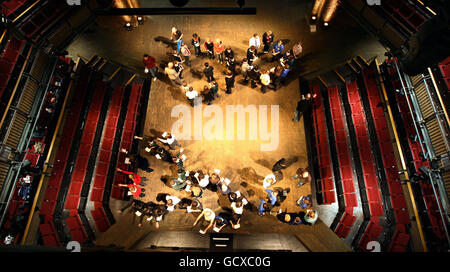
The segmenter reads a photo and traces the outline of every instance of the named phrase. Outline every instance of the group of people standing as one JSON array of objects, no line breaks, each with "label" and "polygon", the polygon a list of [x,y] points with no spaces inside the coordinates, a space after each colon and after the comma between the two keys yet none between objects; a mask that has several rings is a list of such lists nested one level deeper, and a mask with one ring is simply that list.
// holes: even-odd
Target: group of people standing
[{"label": "group of people standing", "polygon": [[[120,186],[128,187],[134,198],[130,203],[119,211],[119,214],[129,208],[131,212],[140,217],[140,227],[145,217],[151,222],[155,221],[157,229],[166,214],[177,209],[186,209],[187,213],[200,213],[193,224],[195,227],[202,218],[206,223],[204,228],[200,229],[200,233],[204,234],[211,228],[217,232],[228,226],[234,229],[239,228],[244,208],[250,202],[238,191],[233,191],[230,186],[231,181],[227,178],[221,176],[220,170],[206,171],[201,170],[193,171],[187,171],[184,164],[186,157],[183,153],[183,148],[175,150],[178,145],[174,135],[165,132],[161,138],[135,136],[135,139],[142,140],[146,146],[144,150],[149,154],[167,163],[176,165],[176,177],[162,177],[161,181],[174,190],[179,192],[183,191],[188,193],[190,197],[180,198],[167,194],[160,194],[156,197],[157,203],[152,201],[145,203],[136,198],[145,196],[143,180],[139,175],[119,169],[118,171],[128,175],[131,182]],[[179,87],[186,96],[188,103],[194,107],[198,97],[202,96],[204,101],[209,104],[218,96],[219,88],[212,63],[215,59],[220,64],[225,65],[225,73],[226,93],[231,94],[235,84],[235,76],[242,75],[242,84],[247,85],[250,81],[250,87],[255,88],[260,84],[262,93],[266,92],[270,84],[275,92],[283,83],[302,51],[302,46],[300,42],[296,43],[292,49],[286,50],[284,42],[280,40],[275,40],[272,31],[265,32],[261,40],[257,33],[250,37],[246,55],[240,62],[236,61],[234,50],[230,46],[226,46],[219,38],[215,40],[207,38],[203,41],[197,33],[192,34],[191,44],[196,58],[208,58],[197,74],[204,75],[208,83],[200,92],[196,90],[183,80],[184,65],[191,66],[191,51],[185,40],[182,32],[173,26],[169,42],[172,50],[169,54],[171,59],[165,64],[164,72],[173,86]],[[272,173],[264,178],[262,186],[267,194],[266,199],[261,199],[260,204],[257,211],[259,215],[272,214],[283,222],[291,224],[314,224],[318,213],[311,209],[300,213],[291,213],[283,212],[278,208],[285,199],[291,189],[278,187],[270,188],[275,184],[282,169],[288,168],[287,163],[284,157],[273,166]],[[220,193],[229,202],[223,207],[224,211],[216,214],[212,209],[204,207],[200,201],[205,189]],[[145,72],[151,74],[155,81],[158,77],[158,65],[154,57],[148,55],[144,55]],[[297,186],[301,186],[311,181],[311,176],[307,170],[300,168],[292,178],[297,182]],[[261,55],[272,54],[265,60],[278,63],[269,70],[259,69],[258,62]],[[303,112],[302,107],[307,107],[307,101],[311,101],[311,95],[302,96],[301,105],[297,107],[299,112]],[[302,205],[309,200],[302,197]],[[160,143],[167,145],[169,150],[163,147]],[[298,119],[300,114],[296,114],[294,120]],[[177,154],[172,155],[171,150]]]},{"label": "group of people standing", "polygon": [[[242,75],[242,84],[247,85],[250,81],[250,88],[256,88],[259,84],[262,93],[266,93],[269,87],[275,91],[285,82],[287,76],[292,69],[295,62],[303,50],[301,42],[297,42],[291,49],[286,49],[283,40],[276,40],[272,31],[268,31],[264,33],[262,39],[257,34],[253,34],[249,40],[249,45],[246,54],[241,61],[237,61],[235,57],[235,53],[231,46],[225,46],[221,39],[214,40],[208,37],[203,41],[197,33],[192,34],[191,44],[194,49],[194,54],[196,58],[206,58],[209,60],[204,62],[201,69],[192,67],[200,76],[204,75],[208,83],[204,86],[202,90],[196,90],[189,84],[183,81],[183,73],[184,69],[183,64],[191,66],[191,51],[182,32],[174,26],[171,32],[170,39],[167,41],[172,48],[169,61],[160,66],[165,66],[164,73],[168,78],[173,86],[180,87],[186,96],[189,104],[195,106],[194,100],[198,97],[202,97],[202,101],[209,104],[218,96],[219,86],[215,76],[214,68],[211,62],[216,59],[218,63],[225,65],[223,73],[225,76],[226,94],[231,94],[235,84],[235,79],[237,75]],[[143,60],[145,67],[145,72],[151,74],[156,81],[158,70],[155,58],[145,54]],[[266,59],[269,63],[276,62],[277,64],[269,69],[260,69],[258,64],[260,56],[270,54]]]},{"label": "group of people standing", "polygon": [[[231,180],[221,175],[221,171],[217,168],[210,172],[202,170],[190,171],[185,168],[186,157],[183,150],[173,134],[164,132],[161,137],[144,137],[134,136],[135,139],[143,141],[145,145],[145,152],[176,167],[176,176],[170,177],[161,177],[161,181],[167,186],[178,192],[184,192],[188,193],[187,197],[181,198],[168,194],[159,193],[156,198],[157,203],[152,201],[144,203],[139,198],[145,197],[144,183],[146,179],[135,173],[120,169],[116,171],[127,175],[130,183],[118,185],[129,189],[129,194],[134,197],[129,204],[118,211],[120,214],[129,208],[129,212],[140,218],[139,225],[141,227],[145,216],[150,223],[154,222],[157,229],[165,215],[177,209],[185,209],[187,213],[200,213],[193,225],[195,226],[202,218],[205,226],[198,231],[204,235],[210,228],[219,233],[226,226],[236,229],[240,228],[240,223],[245,207],[250,202],[238,191],[233,191],[231,187]],[[305,212],[295,213],[282,212],[278,207],[286,198],[291,188],[272,187],[282,175],[282,171],[290,166],[286,159],[282,158],[273,165],[271,174],[267,175],[262,182],[262,186],[267,194],[266,199],[261,199],[257,211],[260,216],[267,214],[274,215],[283,222],[293,225],[306,224],[314,224],[318,217],[316,211],[309,209]],[[227,203],[221,205],[223,211],[217,214],[212,209],[204,207],[200,201],[205,190],[219,193]],[[299,187],[311,182],[311,176],[306,169],[299,168],[291,178],[296,181]],[[310,196],[301,198],[301,203],[296,203],[303,208],[311,208]],[[147,163],[136,161],[138,168],[148,172],[153,172]],[[129,155],[126,160],[130,157],[141,157]],[[171,150],[176,154],[172,156]],[[162,144],[167,145],[167,149]]]}]

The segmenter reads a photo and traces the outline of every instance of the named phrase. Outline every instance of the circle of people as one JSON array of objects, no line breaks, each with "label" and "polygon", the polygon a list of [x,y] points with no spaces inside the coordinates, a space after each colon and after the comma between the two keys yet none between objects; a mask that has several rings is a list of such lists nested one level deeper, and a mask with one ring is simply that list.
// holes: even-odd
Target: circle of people
[{"label": "circle of people", "polygon": [[[219,169],[207,173],[202,170],[194,171],[186,171],[184,164],[186,158],[183,147],[174,155],[156,141],[166,145],[173,151],[180,145],[173,134],[165,132],[159,138],[134,136],[136,140],[141,140],[146,143],[145,152],[161,160],[177,166],[177,176],[170,178],[160,178],[166,185],[177,191],[187,191],[191,197],[181,199],[176,196],[161,193],[157,195],[156,201],[161,203],[143,202],[137,198],[145,197],[145,177],[118,168],[117,171],[127,175],[131,183],[118,185],[129,189],[128,195],[133,196],[132,200],[117,213],[122,213],[126,210],[140,218],[137,226],[141,227],[145,218],[150,223],[155,223],[155,227],[159,229],[159,224],[168,213],[177,209],[186,209],[187,213],[200,213],[192,226],[196,226],[202,218],[206,223],[206,227],[198,231],[204,235],[211,227],[216,232],[220,232],[224,227],[229,226],[234,229],[240,228],[240,223],[245,207],[250,202],[238,191],[232,191],[229,179],[222,176]],[[284,47],[282,39],[274,43],[273,31],[267,31],[263,36],[263,54],[267,54],[271,48],[272,57],[270,61],[280,61],[277,66],[267,71],[261,71],[254,63],[258,58],[258,51],[261,46],[260,38],[256,33],[250,38],[247,56],[240,65],[244,83],[248,84],[250,78],[252,89],[260,83],[263,94],[272,82],[274,91],[282,84],[291,67],[302,50],[301,43],[297,43],[292,49],[283,53]],[[262,216],[269,214],[276,216],[281,222],[293,225],[307,224],[312,225],[318,220],[318,212],[313,210],[311,196],[302,196],[295,203],[307,212],[289,213],[280,209],[276,210],[285,199],[290,190],[277,187],[270,189],[277,181],[277,173],[281,174],[281,170],[287,168],[287,160],[283,158],[272,167],[272,173],[264,178],[262,185],[267,195],[266,199],[261,199],[258,208],[258,215]],[[185,82],[181,81],[183,69],[182,62],[191,67],[189,47],[182,41],[183,35],[180,30],[173,27],[171,37],[165,42],[173,47],[172,58],[164,70],[171,82],[175,86],[181,85],[190,105],[194,106],[194,101],[200,94]],[[215,42],[208,38],[203,44],[208,58],[212,60],[216,58],[219,63],[225,63],[227,68],[225,73],[226,93],[229,94],[234,86],[234,78],[238,73],[233,51],[230,46],[226,48],[218,38]],[[203,207],[200,201],[204,190],[217,191],[229,199],[229,212],[223,212],[216,214],[212,209]],[[213,67],[206,61],[202,73],[206,76],[209,86],[205,85],[201,94],[209,105],[215,98],[218,92],[218,84],[214,77]],[[153,172],[147,160],[139,155],[129,155],[125,160],[126,164],[136,163],[138,168],[148,172]],[[155,81],[157,78],[158,69],[156,61],[152,56],[144,55],[145,73],[150,73]],[[297,181],[299,187],[311,181],[311,176],[306,169],[298,168],[292,179]],[[201,50],[201,39],[197,34],[193,34],[192,41],[196,57],[202,57],[206,54]],[[127,154],[127,150],[120,151]]]},{"label": "circle of people", "polygon": [[[208,37],[203,43],[199,35],[195,33],[192,36],[191,43],[195,51],[194,55],[198,58],[202,58],[207,57],[211,62],[216,58],[218,63],[225,64],[226,67],[225,72],[226,94],[231,94],[235,83],[235,77],[241,74],[243,78],[243,84],[246,85],[250,82],[250,87],[255,88],[260,84],[262,93],[266,92],[268,88],[272,88],[275,92],[285,81],[286,77],[289,73],[302,51],[302,47],[301,42],[297,42],[292,49],[285,50],[285,46],[282,40],[274,41],[274,34],[270,30],[265,32],[262,38],[262,43],[258,34],[253,34],[249,41],[249,46],[246,56],[239,63],[235,58],[235,54],[233,50],[230,46],[226,47],[220,39],[213,40]],[[219,86],[215,77],[214,68],[210,62],[205,62],[202,70],[194,68],[190,71],[199,77],[205,76],[209,85],[205,85],[200,92],[196,90],[186,82],[182,81],[184,68],[183,63],[191,68],[191,51],[186,42],[183,41],[183,35],[181,31],[173,26],[170,39],[158,38],[157,40],[162,41],[173,47],[173,51],[169,53],[170,61],[160,65],[165,66],[164,71],[173,86],[177,87],[180,86],[190,105],[194,106],[196,97],[202,97],[202,101],[209,104],[218,96]],[[145,68],[145,73],[150,73],[155,81],[157,80],[158,68],[155,58],[149,55],[145,54],[143,60]],[[270,53],[269,62],[277,61],[279,63],[274,67],[267,70],[260,69],[256,63],[260,56]]]}]

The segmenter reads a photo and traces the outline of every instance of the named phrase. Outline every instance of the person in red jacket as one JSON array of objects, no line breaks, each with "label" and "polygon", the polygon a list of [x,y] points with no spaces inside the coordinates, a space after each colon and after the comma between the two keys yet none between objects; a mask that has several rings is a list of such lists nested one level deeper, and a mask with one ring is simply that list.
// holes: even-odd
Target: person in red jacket
[{"label": "person in red jacket", "polygon": [[225,49],[223,44],[221,40],[219,39],[217,39],[215,44],[214,45],[214,50],[216,55],[217,55],[219,64],[220,63],[223,63],[223,59],[224,51]]},{"label": "person in red jacket", "polygon": [[155,58],[146,54],[145,54],[143,58],[143,62],[145,66],[145,73],[146,73],[150,72],[152,76],[154,81],[156,81],[157,78],[156,75],[158,71],[157,64]]},{"label": "person in red jacket", "polygon": [[145,186],[146,184],[142,182],[141,183],[142,179],[138,174],[131,172],[125,171],[119,168],[117,168],[117,171],[124,174],[127,174],[129,178],[133,181],[133,184],[138,185]]},{"label": "person in red jacket", "polygon": [[138,186],[134,184],[118,184],[119,187],[126,187],[130,190],[129,191],[133,196],[134,197],[143,197],[146,195],[142,192],[145,192],[145,189],[141,188]]}]

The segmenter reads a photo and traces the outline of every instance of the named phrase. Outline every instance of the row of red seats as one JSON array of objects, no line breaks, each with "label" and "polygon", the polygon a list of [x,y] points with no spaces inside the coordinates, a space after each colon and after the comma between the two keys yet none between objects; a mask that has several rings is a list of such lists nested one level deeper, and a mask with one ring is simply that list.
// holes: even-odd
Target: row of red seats
[{"label": "row of red seats", "polygon": [[444,81],[447,87],[447,91],[450,92],[450,57],[449,57],[439,64],[440,71],[441,71]]},{"label": "row of red seats", "polygon": [[336,147],[339,164],[339,167],[345,203],[345,211],[344,215],[336,228],[336,232],[340,237],[345,238],[348,234],[356,219],[353,215],[353,208],[358,206],[357,197],[354,182],[353,169],[351,163],[351,158],[349,152],[349,147],[347,141],[347,137],[345,129],[345,121],[341,106],[343,104],[340,98],[338,87],[327,88],[328,90],[330,107],[336,142]]},{"label": "row of red seats", "polygon": [[40,209],[40,215],[44,217],[40,226],[40,230],[45,246],[61,246],[60,242],[53,223],[53,215],[58,195],[66,166],[72,143],[79,119],[84,99],[85,99],[89,78],[92,72],[90,68],[81,63],[79,64],[80,74],[80,79],[77,86],[67,115],[56,158],[53,164],[52,174],[49,179],[46,191],[44,196],[44,200]]},{"label": "row of red seats", "polygon": [[385,116],[381,98],[378,89],[376,78],[377,74],[376,70],[373,68],[367,69],[362,71],[365,86],[367,91],[372,114],[377,133],[379,145],[384,166],[384,168],[390,193],[390,198],[393,208],[397,224],[397,229],[404,229],[404,226],[410,224],[410,219],[405,200],[398,170],[394,154],[393,144],[389,133],[387,121]]},{"label": "row of red seats", "polygon": [[[22,186],[18,181],[15,186],[13,194],[8,207],[5,219],[4,229],[8,229],[15,215],[19,213],[20,207],[25,204],[25,200],[19,195],[19,191]],[[31,163],[31,166],[36,166],[38,160],[44,149],[44,144],[41,151],[37,153],[33,146],[29,148],[28,147],[24,160],[30,159]],[[40,142],[44,143],[45,137],[42,139],[31,139],[36,142]],[[29,173],[32,183],[34,178],[34,173]],[[19,239],[15,239],[14,243],[18,242]],[[19,238],[19,236],[15,237]]]},{"label": "row of red seats", "polygon": [[12,36],[7,42],[3,51],[0,58],[0,98],[4,91],[11,76],[14,66],[15,66],[21,50],[25,42],[26,41],[19,40]]},{"label": "row of red seats", "polygon": [[412,27],[417,31],[420,27],[427,19],[416,10],[416,8],[406,1],[392,0],[384,0],[383,3],[390,7],[395,14],[398,15],[406,22]]},{"label": "row of red seats", "polygon": [[[421,190],[426,205],[427,213],[431,223],[433,231],[438,238],[445,239],[445,235],[442,226],[442,221],[441,221],[437,202],[433,192],[431,184],[421,181],[420,182]],[[413,122],[405,96],[396,93],[396,99],[407,135],[416,135],[416,131],[414,127]],[[420,167],[423,166],[430,168],[430,165],[428,161],[423,159],[421,155],[422,150],[419,142],[408,137],[409,148],[413,157],[416,173],[420,173]],[[397,71],[392,67],[387,67],[393,89],[401,89],[401,84],[397,78]]]},{"label": "row of red seats", "polygon": [[89,158],[92,150],[94,138],[99,120],[101,107],[107,90],[106,82],[98,81],[96,85],[86,120],[77,157],[71,179],[69,190],[67,194],[65,205],[65,209],[69,210],[70,217],[66,219],[73,240],[82,243],[86,241],[88,237],[87,236],[84,228],[79,217],[78,209],[81,196],[81,192],[86,176]]},{"label": "row of red seats", "polygon": [[367,125],[365,119],[364,111],[360,95],[359,95],[357,83],[355,81],[346,84],[350,106],[352,111],[352,118],[356,134],[359,153],[361,160],[365,186],[368,200],[371,217],[375,217],[384,216],[384,213],[382,205],[380,188],[377,180],[376,173],[368,131]]},{"label": "row of red seats", "polygon": [[110,225],[102,204],[103,197],[108,170],[108,166],[110,165],[110,160],[117,127],[118,120],[120,113],[124,92],[124,87],[120,86],[116,86],[114,90],[109,108],[104,131],[100,147],[99,155],[94,180],[93,187],[91,191],[90,199],[93,203],[94,208],[91,212],[92,216],[99,231],[102,232],[106,231]]},{"label": "row of red seats", "polygon": [[319,85],[313,85],[311,94],[316,96],[314,101],[313,114],[315,135],[316,141],[316,146],[319,166],[320,168],[320,178],[317,178],[316,181],[318,185],[319,193],[321,192],[323,197],[323,204],[331,204],[336,202],[334,182],[332,172],[330,155],[328,144],[328,140],[326,128],[325,116],[322,103],[322,99],[320,90]]},{"label": "row of red seats", "polygon": [[22,6],[28,1],[26,0],[5,0],[7,1],[3,1],[0,5],[1,9],[1,12],[0,13],[4,14],[7,16],[9,15],[18,9]]},{"label": "row of red seats", "polygon": [[[374,159],[372,154],[372,150],[369,137],[367,124],[365,118],[364,110],[356,81],[354,81],[346,84],[348,98],[352,113],[352,118],[355,130],[359,153],[363,172],[365,188],[367,196],[370,213],[370,222],[363,235],[364,239],[360,239],[359,247],[364,250],[366,249],[368,241],[376,241],[382,228],[378,224],[380,216],[384,216],[384,212],[381,200],[381,193],[376,174],[376,170],[374,164]],[[371,240],[366,240],[370,238]]]},{"label": "row of red seats", "polygon": [[[132,89],[130,94],[130,98],[127,110],[127,113],[124,125],[122,136],[122,140],[120,145],[120,149],[125,149],[130,151],[132,146],[134,132],[136,125],[136,119],[140,102],[141,92],[142,88],[142,84],[133,84]],[[126,182],[126,175],[120,174],[114,176],[114,179],[112,191],[112,197],[116,199],[124,199],[124,190],[116,185]],[[120,151],[118,158],[117,167],[124,170],[128,169],[128,165],[125,162],[126,155]]]},{"label": "row of red seats", "polygon": [[29,38],[48,23],[50,22],[62,13],[65,8],[69,8],[69,5],[67,5],[66,1],[48,1],[48,3],[37,12],[30,17],[25,19],[26,21],[21,27],[21,29],[25,34]]}]

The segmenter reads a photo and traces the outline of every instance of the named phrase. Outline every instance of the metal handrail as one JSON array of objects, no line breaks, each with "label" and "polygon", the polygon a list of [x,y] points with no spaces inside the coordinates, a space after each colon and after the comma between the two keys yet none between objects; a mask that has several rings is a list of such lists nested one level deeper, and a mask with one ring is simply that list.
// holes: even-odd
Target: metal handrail
[{"label": "metal handrail", "polygon": [[[429,161],[435,160],[436,158],[433,147],[427,129],[424,125],[425,122],[422,115],[421,109],[414,91],[414,87],[413,87],[409,77],[404,73],[405,81],[407,86],[406,88],[404,83],[402,75],[399,68],[397,64],[397,59],[394,62],[407,101],[411,116],[413,119],[414,126],[420,142],[421,148],[426,159]],[[439,185],[439,175],[436,179],[436,174],[434,170],[430,168],[430,173],[428,174],[433,191],[437,204],[447,240],[447,241],[450,246],[450,238],[447,227],[449,220],[446,207],[444,207],[443,202],[447,199],[442,199],[437,195],[439,194],[435,187],[435,183]],[[423,133],[424,142],[428,151],[428,156],[425,156],[425,151],[422,143],[420,139],[420,133]],[[408,98],[410,98],[413,105],[414,109],[412,109]],[[420,132],[416,124],[416,121],[420,127]],[[417,122],[414,116],[414,112],[417,116]],[[443,206],[446,211],[445,216],[443,210]]]},{"label": "metal handrail", "polygon": [[[31,127],[28,128],[27,133],[23,134],[22,133],[23,141],[20,142],[26,142],[26,144],[21,146],[23,148],[18,148],[20,152],[25,152],[25,150],[20,150],[28,147],[32,137],[32,133],[29,133],[34,131],[36,127],[39,115],[45,102],[45,98],[49,89],[50,84],[58,61],[55,61],[52,66],[51,73],[44,91],[41,97],[41,102],[35,112],[36,116],[34,117],[34,121],[32,122]],[[17,183],[21,169],[22,169],[23,161],[21,161],[18,165],[16,169],[10,169],[10,171],[16,171],[14,175],[12,172],[10,176],[8,173],[7,180],[12,174],[14,179],[13,178],[12,186],[10,192],[8,196],[7,204],[4,208],[2,214],[0,218],[0,226],[4,225],[3,224],[8,207],[14,193],[14,189]],[[24,138],[28,135],[28,139]],[[6,190],[6,188],[3,189]]]}]

